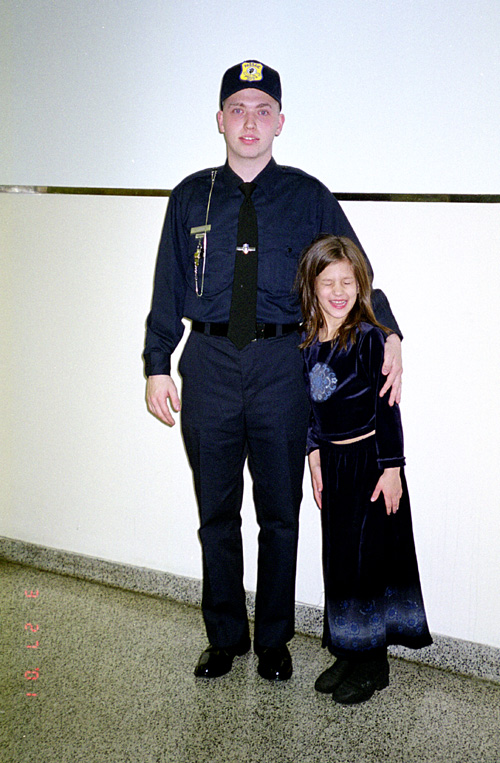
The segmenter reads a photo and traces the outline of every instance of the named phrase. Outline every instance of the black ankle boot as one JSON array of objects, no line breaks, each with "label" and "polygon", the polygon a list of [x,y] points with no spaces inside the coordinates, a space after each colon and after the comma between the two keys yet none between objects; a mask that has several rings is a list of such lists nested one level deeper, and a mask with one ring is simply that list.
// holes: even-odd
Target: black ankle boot
[{"label": "black ankle boot", "polygon": [[334,664],[329,668],[320,674],[316,680],[315,685],[316,691],[323,693],[333,693],[337,688],[350,674],[354,666],[355,665],[344,658],[337,658]]},{"label": "black ankle boot", "polygon": [[368,661],[358,662],[353,666],[352,670],[348,676],[333,693],[333,698],[337,703],[347,705],[360,703],[366,701],[372,697],[375,691],[383,689],[389,685],[389,666],[387,658]]}]

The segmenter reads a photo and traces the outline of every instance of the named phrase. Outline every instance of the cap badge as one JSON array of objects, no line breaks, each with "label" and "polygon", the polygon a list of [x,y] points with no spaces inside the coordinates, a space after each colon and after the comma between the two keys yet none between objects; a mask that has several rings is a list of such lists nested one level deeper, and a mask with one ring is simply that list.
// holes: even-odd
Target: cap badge
[{"label": "cap badge", "polygon": [[240,76],[240,80],[245,81],[261,81],[263,78],[262,70],[263,66],[261,63],[248,61],[242,63],[242,70]]}]

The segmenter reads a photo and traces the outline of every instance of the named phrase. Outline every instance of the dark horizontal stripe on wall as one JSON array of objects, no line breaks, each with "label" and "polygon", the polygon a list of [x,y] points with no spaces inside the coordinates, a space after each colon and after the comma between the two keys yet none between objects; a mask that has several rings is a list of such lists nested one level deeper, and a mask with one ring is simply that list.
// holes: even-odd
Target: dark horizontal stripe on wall
[{"label": "dark horizontal stripe on wall", "polygon": [[500,203],[500,195],[482,194],[403,194],[378,193],[339,193],[334,194],[338,200],[343,201],[410,202],[457,203]]},{"label": "dark horizontal stripe on wall", "polygon": [[[500,194],[437,194],[427,193],[423,194],[417,193],[396,194],[390,193],[355,193],[339,192],[334,194],[339,201],[401,202],[460,203],[472,203],[483,204],[500,203]],[[0,193],[29,194],[52,194],[122,196],[157,197],[169,197],[172,190],[162,189],[106,188],[82,187],[44,186],[30,186],[0,185]]]},{"label": "dark horizontal stripe on wall", "polygon": [[109,188],[79,187],[41,186],[14,186],[2,185],[0,188],[0,193],[29,194],[49,194],[72,195],[91,195],[114,196],[169,197],[172,190],[158,189]]}]

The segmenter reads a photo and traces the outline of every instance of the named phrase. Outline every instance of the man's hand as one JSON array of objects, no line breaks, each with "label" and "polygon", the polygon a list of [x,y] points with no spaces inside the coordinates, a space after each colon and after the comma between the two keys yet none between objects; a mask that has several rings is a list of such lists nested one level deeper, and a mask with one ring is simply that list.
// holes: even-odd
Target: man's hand
[{"label": "man's hand", "polygon": [[323,486],[321,470],[320,455],[319,449],[313,451],[309,454],[308,458],[311,475],[314,497],[319,509],[322,509],[322,494]]},{"label": "man's hand", "polygon": [[402,371],[403,373],[402,362],[402,357],[401,340],[397,334],[392,334],[387,337],[385,344],[384,361],[382,368],[382,373],[388,377],[379,394],[382,398],[390,388],[391,390],[389,401],[389,405],[399,404],[401,399]]},{"label": "man's hand", "polygon": [[387,515],[394,514],[397,512],[402,494],[402,487],[399,467],[386,468],[378,481],[371,499],[372,503],[376,501],[381,493],[383,492]]},{"label": "man's hand", "polygon": [[178,412],[181,406],[176,386],[170,375],[154,375],[147,378],[146,397],[147,407],[152,414],[169,426],[174,426],[175,422],[168,405],[168,400],[170,400],[170,405],[174,411]]}]

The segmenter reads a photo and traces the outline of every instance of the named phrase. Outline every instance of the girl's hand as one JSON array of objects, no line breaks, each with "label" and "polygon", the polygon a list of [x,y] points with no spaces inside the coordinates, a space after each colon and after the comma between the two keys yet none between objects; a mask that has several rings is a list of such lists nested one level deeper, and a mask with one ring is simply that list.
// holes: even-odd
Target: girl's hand
[{"label": "girl's hand", "polygon": [[308,455],[309,466],[311,474],[312,484],[314,497],[319,509],[322,509],[322,492],[323,488],[320,458],[320,451],[318,449],[313,451]]},{"label": "girl's hand", "polygon": [[383,493],[385,502],[387,515],[395,514],[399,507],[399,502],[402,495],[402,487],[400,475],[400,467],[386,468],[378,481],[370,501],[374,502],[378,499],[381,493]]}]

